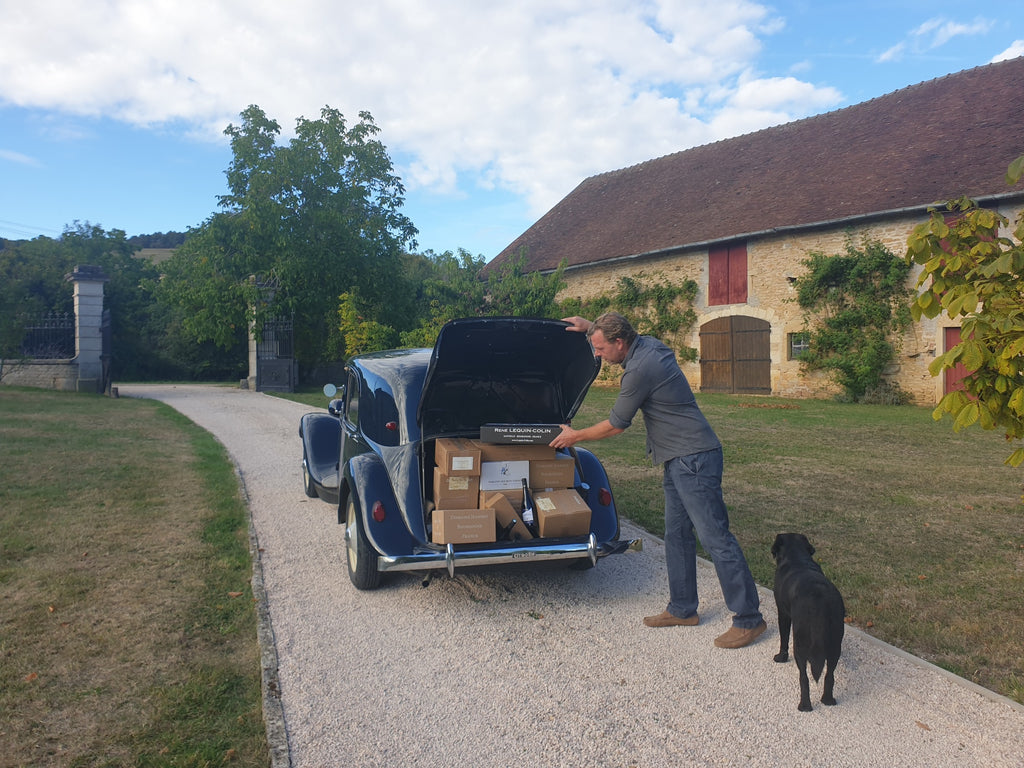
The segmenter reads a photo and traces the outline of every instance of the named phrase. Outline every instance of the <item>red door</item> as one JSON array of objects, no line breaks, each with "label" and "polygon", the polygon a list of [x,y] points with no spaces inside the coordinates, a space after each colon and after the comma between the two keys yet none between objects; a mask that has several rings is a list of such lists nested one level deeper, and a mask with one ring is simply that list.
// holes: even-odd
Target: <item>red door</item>
[{"label": "red door", "polygon": [[[945,370],[944,394],[947,394],[953,391],[964,389],[962,381],[969,372],[962,363],[958,362],[954,368]],[[946,327],[944,330],[944,351],[948,351],[961,342],[961,338],[960,327]]]}]

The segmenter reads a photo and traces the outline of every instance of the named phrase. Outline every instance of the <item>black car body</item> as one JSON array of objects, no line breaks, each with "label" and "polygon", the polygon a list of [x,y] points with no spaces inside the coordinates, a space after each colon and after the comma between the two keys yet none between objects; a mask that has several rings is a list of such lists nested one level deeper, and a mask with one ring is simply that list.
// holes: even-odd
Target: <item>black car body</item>
[{"label": "black car body", "polygon": [[303,472],[306,494],[337,506],[339,523],[344,523],[349,575],[357,589],[376,588],[383,571],[445,569],[453,576],[455,567],[558,559],[579,560],[583,566],[595,564],[599,557],[639,545],[639,541],[621,542],[618,517],[607,475],[599,460],[584,448],[569,451],[575,462],[575,488],[592,510],[589,535],[557,539],[537,538],[527,541],[441,545],[431,542],[430,525],[435,440],[442,437],[478,437],[484,424],[567,424],[579,408],[600,367],[584,334],[566,331],[566,322],[518,318],[482,318],[450,321],[441,331],[433,349],[396,350],[356,356],[348,363],[340,399],[332,401],[328,411],[303,415],[299,428],[303,446]]}]

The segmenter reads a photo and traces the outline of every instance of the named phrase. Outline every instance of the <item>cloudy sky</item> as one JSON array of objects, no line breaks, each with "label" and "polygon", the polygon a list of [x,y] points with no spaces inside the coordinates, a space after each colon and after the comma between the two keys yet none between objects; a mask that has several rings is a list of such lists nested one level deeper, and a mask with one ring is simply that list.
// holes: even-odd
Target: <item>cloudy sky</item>
[{"label": "cloudy sky", "polygon": [[216,210],[231,156],[222,130],[248,105],[257,104],[288,133],[299,115],[315,119],[326,104],[356,121],[360,111],[370,111],[407,190],[406,212],[420,231],[419,251],[466,249],[489,259],[587,177],[673,152],[853,104],[920,82],[1024,53],[1024,0],[979,4],[943,4],[914,0],[509,0],[35,0],[0,0],[0,238],[56,237],[75,220],[140,234],[197,227]]}]

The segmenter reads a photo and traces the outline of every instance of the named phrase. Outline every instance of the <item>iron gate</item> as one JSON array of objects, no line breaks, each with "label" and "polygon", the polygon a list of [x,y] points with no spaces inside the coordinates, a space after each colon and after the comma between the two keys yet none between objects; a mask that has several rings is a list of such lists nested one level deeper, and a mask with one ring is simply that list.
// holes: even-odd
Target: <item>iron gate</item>
[{"label": "iron gate", "polygon": [[294,354],[294,339],[293,322],[291,318],[273,318],[264,322],[262,336],[257,343],[257,358],[256,387],[257,391],[294,392],[296,380]]}]

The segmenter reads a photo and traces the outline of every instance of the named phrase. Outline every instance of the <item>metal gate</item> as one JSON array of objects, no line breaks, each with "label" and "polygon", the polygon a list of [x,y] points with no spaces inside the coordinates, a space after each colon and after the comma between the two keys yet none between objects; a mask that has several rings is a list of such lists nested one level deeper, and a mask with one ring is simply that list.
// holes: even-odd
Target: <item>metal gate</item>
[{"label": "metal gate", "polygon": [[729,316],[710,321],[701,327],[700,336],[701,391],[734,394],[771,394],[770,324],[766,321],[746,316]]},{"label": "metal gate", "polygon": [[276,318],[264,321],[262,337],[256,344],[257,353],[256,390],[261,391],[294,392],[296,381],[294,354],[294,341],[293,322],[291,318]]}]

